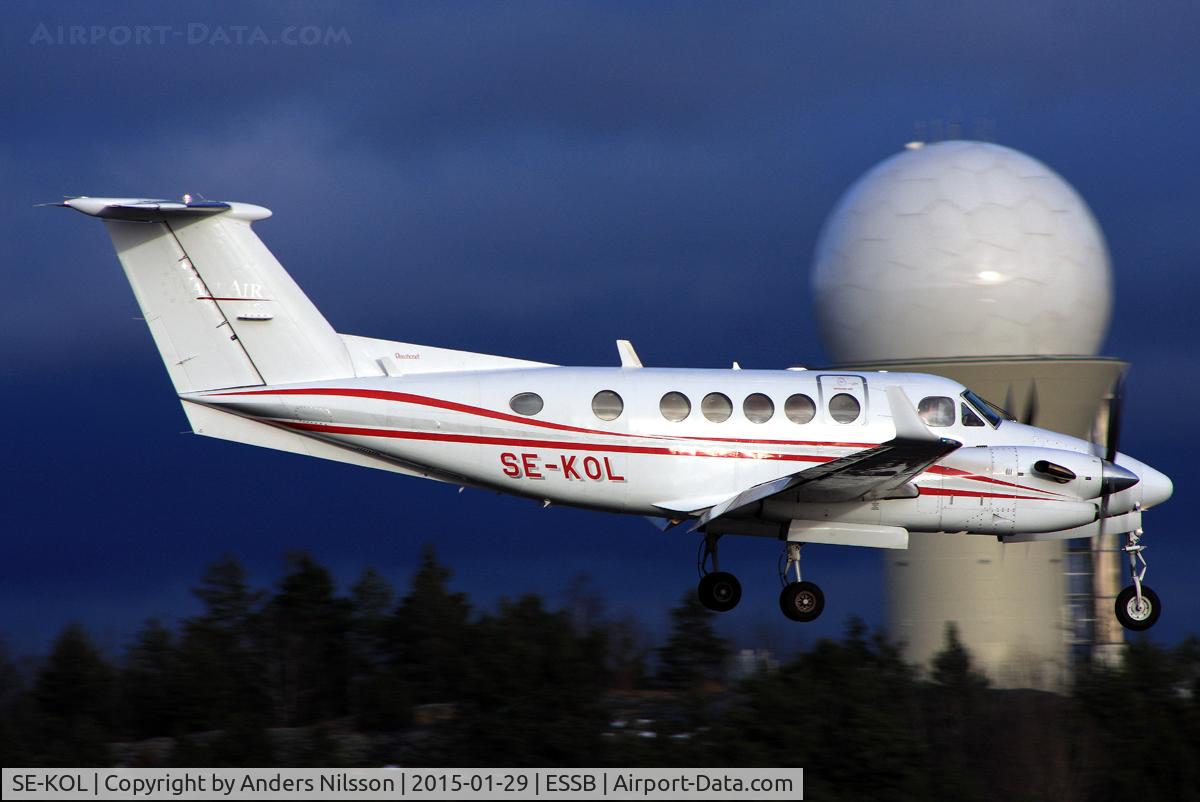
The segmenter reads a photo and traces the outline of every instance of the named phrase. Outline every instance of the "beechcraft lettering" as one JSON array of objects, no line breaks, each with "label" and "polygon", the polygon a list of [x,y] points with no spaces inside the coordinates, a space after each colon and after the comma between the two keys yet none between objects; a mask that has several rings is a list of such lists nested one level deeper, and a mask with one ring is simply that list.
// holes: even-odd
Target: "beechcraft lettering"
[{"label": "beechcraft lettering", "polygon": [[[253,204],[182,201],[75,197],[58,204],[103,219],[192,429],[199,434],[455,484],[504,492],[536,501],[652,518],[662,529],[700,538],[700,600],[712,610],[730,611],[741,598],[741,583],[718,564],[718,543],[728,534],[777,540],[784,552],[780,608],[791,620],[812,621],[824,610],[824,592],[801,576],[800,553],[810,543],[906,549],[910,532],[993,537],[1006,543],[1091,537],[1102,532],[1125,533],[1131,583],[1116,599],[1116,615],[1128,629],[1147,629],[1158,619],[1162,604],[1145,580],[1142,513],[1172,496],[1171,479],[1117,449],[1118,401],[1112,403],[1104,446],[1020,423],[957,382],[933,375],[858,371],[646,369],[628,341],[618,341],[619,367],[573,367],[337,333],[250,228],[271,213]],[[265,305],[212,303],[238,300],[270,301]],[[202,288],[229,288],[229,296],[211,295]]]}]

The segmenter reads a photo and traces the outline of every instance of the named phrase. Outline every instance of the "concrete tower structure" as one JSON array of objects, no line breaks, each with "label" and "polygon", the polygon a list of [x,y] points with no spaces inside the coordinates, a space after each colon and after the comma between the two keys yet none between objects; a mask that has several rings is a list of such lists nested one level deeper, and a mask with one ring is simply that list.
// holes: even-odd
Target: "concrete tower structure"
[{"label": "concrete tower structure", "polygon": [[[1027,422],[1094,440],[1098,420],[1126,365],[1096,356],[1106,333],[1112,304],[1110,263],[1103,236],[1085,201],[1063,179],[1040,162],[1014,150],[989,143],[952,141],[926,145],[914,144],[870,170],[845,193],[826,222],[817,247],[812,277],[822,338],[828,352],[839,365],[930,372],[957,379]],[[1074,547],[1057,542],[1004,545],[987,538],[913,534],[909,550],[887,558],[891,636],[906,643],[907,658],[922,665],[943,646],[946,626],[951,621],[984,670],[1001,686],[1060,688],[1072,644],[1121,643],[1121,634],[1094,612],[1117,593],[1115,563],[1100,565],[1103,543]]]}]

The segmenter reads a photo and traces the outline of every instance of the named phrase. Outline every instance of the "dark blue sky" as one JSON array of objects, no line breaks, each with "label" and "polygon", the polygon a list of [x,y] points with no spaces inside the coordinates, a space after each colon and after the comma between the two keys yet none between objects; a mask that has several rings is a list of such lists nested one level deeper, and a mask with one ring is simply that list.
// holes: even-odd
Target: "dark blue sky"
[{"label": "dark blue sky", "polygon": [[[196,611],[189,593],[206,564],[228,551],[240,556],[260,585],[275,582],[288,549],[308,549],[347,583],[370,564],[404,586],[423,542],[431,540],[478,604],[532,589],[558,600],[575,573],[587,572],[613,612],[629,611],[653,632],[694,578],[694,540],[629,519],[560,509],[190,436],[102,226],[67,211],[31,207],[64,194],[176,196],[186,192],[263,204],[277,215],[256,229],[340,331],[572,364],[616,364],[615,337],[632,338],[645,361],[656,365],[773,367],[821,362],[807,278],[817,231],[840,194],[859,175],[918,134],[921,121],[953,121],[1050,164],[1083,194],[1106,232],[1116,274],[1116,311],[1105,353],[1132,360],[1123,449],[1175,477],[1176,498],[1148,516],[1150,579],[1166,603],[1154,637],[1172,642],[1197,628],[1190,468],[1200,444],[1195,407],[1200,196],[1200,8],[1191,3],[843,3],[690,3],[335,4],[5,4],[0,22],[0,185],[6,290],[0,299],[5,520],[0,558],[0,628],[18,653],[38,652],[67,620],[79,619],[115,650],[148,615],[170,619]],[[743,539],[722,552],[747,589],[742,606],[721,620],[726,633],[785,649],[840,630],[850,613],[882,622],[881,558],[868,550],[814,547],[805,569],[830,595],[825,617],[807,628],[787,624],[776,610],[775,544]],[[346,32],[329,45],[236,44],[239,25],[275,40],[296,27]],[[137,26],[152,26],[149,44],[113,44]],[[71,45],[69,26],[86,26],[85,43]]]}]

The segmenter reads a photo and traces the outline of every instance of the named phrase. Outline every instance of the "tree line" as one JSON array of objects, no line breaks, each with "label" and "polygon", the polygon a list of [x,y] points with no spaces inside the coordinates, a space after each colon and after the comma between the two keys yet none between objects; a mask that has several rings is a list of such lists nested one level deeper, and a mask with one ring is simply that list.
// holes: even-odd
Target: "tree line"
[{"label": "tree line", "polygon": [[427,546],[406,592],[400,598],[382,575],[370,568],[342,595],[329,571],[307,554],[290,555],[284,577],[271,590],[251,588],[241,563],[229,556],[209,566],[194,591],[204,609],[173,628],[149,620],[118,657],[106,657],[77,623],[62,629],[46,658],[30,671],[8,654],[0,654],[0,753],[6,766],[168,765],[677,766],[804,766],[807,794],[818,799],[1037,799],[1200,798],[1200,640],[1193,637],[1170,649],[1144,640],[1131,644],[1120,667],[1079,663],[1068,694],[991,689],[952,630],[928,672],[906,664],[897,645],[853,619],[840,640],[824,639],[776,667],[764,662],[748,674],[732,672],[732,650],[690,588],[673,611],[665,641],[654,645],[631,618],[611,618],[582,586],[557,610],[532,593],[479,612],[449,585],[450,572]]}]

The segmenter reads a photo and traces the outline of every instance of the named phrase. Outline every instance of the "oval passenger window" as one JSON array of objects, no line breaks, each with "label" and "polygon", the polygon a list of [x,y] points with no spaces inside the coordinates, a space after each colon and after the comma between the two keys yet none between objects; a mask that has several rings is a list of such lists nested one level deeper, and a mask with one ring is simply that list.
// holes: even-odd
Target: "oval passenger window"
[{"label": "oval passenger window", "polygon": [[606,421],[612,421],[619,417],[623,410],[623,399],[616,393],[609,390],[602,390],[597,393],[592,400],[592,410],[599,419]]},{"label": "oval passenger window", "polygon": [[530,392],[524,392],[516,395],[511,398],[509,403],[512,410],[520,415],[531,416],[538,414],[543,408],[543,400],[538,394]]},{"label": "oval passenger window", "polygon": [[766,423],[774,414],[774,405],[770,398],[763,393],[755,393],[746,397],[743,404],[743,412],[746,418],[754,423]]},{"label": "oval passenger window", "polygon": [[691,410],[690,402],[686,396],[678,392],[673,391],[665,394],[660,401],[660,411],[664,418],[673,422],[680,422],[687,418]]},{"label": "oval passenger window", "polygon": [[844,424],[851,423],[857,419],[861,411],[861,405],[855,397],[846,393],[838,393],[829,400],[829,410],[830,414],[836,422]]},{"label": "oval passenger window", "polygon": [[702,413],[707,420],[718,423],[726,421],[731,416],[733,408],[730,399],[723,394],[714,392],[705,396],[702,401]]},{"label": "oval passenger window", "polygon": [[814,419],[816,411],[815,402],[806,394],[794,394],[786,400],[784,409],[785,415],[791,422],[798,424],[806,424]]}]

